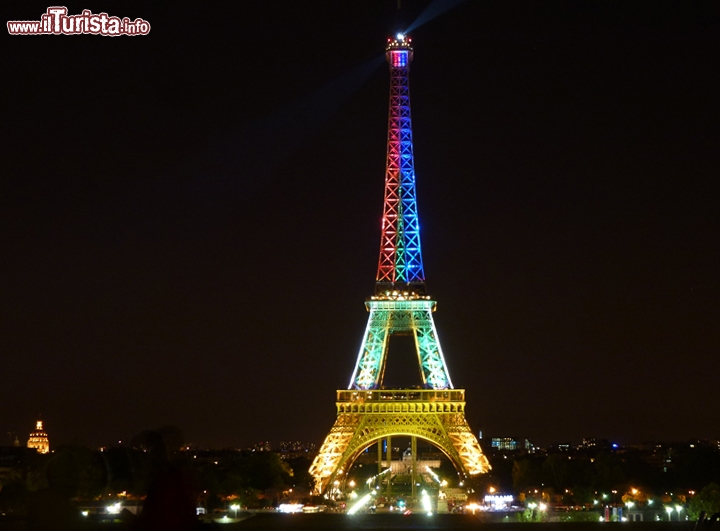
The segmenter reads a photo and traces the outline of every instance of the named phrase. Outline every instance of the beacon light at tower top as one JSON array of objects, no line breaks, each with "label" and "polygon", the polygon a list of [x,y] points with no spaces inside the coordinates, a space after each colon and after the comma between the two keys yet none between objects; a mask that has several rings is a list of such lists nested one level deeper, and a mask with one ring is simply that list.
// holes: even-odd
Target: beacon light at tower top
[{"label": "beacon light at tower top", "polygon": [[412,39],[408,36],[402,33],[397,33],[394,38],[392,37],[388,37],[388,43],[387,48],[411,48]]}]

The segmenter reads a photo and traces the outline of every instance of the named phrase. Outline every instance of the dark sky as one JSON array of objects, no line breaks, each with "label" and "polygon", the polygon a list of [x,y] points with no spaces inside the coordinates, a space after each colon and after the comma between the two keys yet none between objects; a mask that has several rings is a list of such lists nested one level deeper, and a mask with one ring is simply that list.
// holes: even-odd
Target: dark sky
[{"label": "dark sky", "polygon": [[[2,36],[0,92],[0,435],[18,431],[24,440],[41,413],[53,443],[108,444],[169,423],[181,427],[190,443],[209,447],[244,446],[266,439],[322,441],[335,419],[335,390],[348,385],[367,318],[363,302],[373,292],[382,206],[389,77],[382,55],[387,36],[419,16],[431,1],[403,0],[399,24],[395,0],[351,1],[134,2],[65,3],[71,15],[86,9],[150,22],[149,36],[111,38],[96,36]],[[720,310],[718,177],[720,170],[720,8],[700,1],[465,1],[415,29],[411,85],[418,193],[428,291],[439,301],[436,322],[454,385],[467,389],[467,419],[487,436],[524,436],[541,443],[607,438],[621,442],[719,437]],[[3,4],[3,20],[38,20],[50,4],[28,1]],[[414,380],[418,369],[410,360],[394,367]]]}]

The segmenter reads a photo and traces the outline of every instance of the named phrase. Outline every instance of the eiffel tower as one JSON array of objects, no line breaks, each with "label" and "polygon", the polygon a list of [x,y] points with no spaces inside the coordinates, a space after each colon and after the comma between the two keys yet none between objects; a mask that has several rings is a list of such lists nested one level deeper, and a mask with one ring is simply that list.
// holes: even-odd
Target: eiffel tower
[{"label": "eiffel tower", "polygon": [[[396,436],[411,436],[413,449],[418,438],[428,441],[441,450],[463,476],[472,476],[489,471],[489,464],[465,418],[465,390],[453,388],[438,338],[432,314],[437,302],[426,294],[416,195],[409,90],[409,66],[414,54],[410,37],[399,34],[387,41],[386,58],[390,66],[391,78],[384,204],[379,261],[375,292],[365,303],[369,317],[356,365],[348,389],[337,391],[337,418],[310,468],[318,494],[327,492],[329,486],[344,481],[343,476],[361,452],[376,442]],[[421,388],[403,389],[384,389],[383,382],[389,339],[393,335],[413,335],[415,342],[422,383]],[[388,444],[387,464],[392,460]],[[378,443],[379,462],[382,451]]]}]

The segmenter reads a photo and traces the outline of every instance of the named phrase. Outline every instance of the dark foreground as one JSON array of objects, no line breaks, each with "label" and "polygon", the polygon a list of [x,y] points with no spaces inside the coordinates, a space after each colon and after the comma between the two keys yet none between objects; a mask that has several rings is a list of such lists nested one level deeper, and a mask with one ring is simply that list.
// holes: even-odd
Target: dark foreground
[{"label": "dark foreground", "polygon": [[[372,530],[376,531],[405,529],[450,531],[475,529],[483,531],[673,531],[693,531],[694,524],[690,522],[634,522],[612,523],[545,523],[489,522],[481,516],[447,514],[430,516],[415,514],[406,516],[391,514],[366,514],[351,516],[333,513],[323,514],[299,514],[293,515],[272,513],[249,515],[240,521],[225,523],[206,522],[198,526],[198,530],[228,531],[239,530],[298,530],[309,531]],[[131,530],[132,526],[118,522],[114,523],[106,522],[93,524],[88,521],[88,525],[80,528],[84,531],[106,530],[117,531]],[[0,521],[0,531],[24,531],[28,529],[25,521]]]},{"label": "dark foreground", "polygon": [[223,526],[223,529],[259,529],[269,530],[274,529],[318,531],[346,530],[376,530],[420,529],[449,531],[476,529],[486,531],[611,531],[615,529],[619,531],[692,531],[694,525],[689,522],[634,522],[612,523],[541,523],[489,522],[481,516],[446,514],[428,516],[420,514],[414,514],[406,516],[391,514],[365,514],[351,516],[331,513],[329,514],[302,514],[294,515],[272,514],[257,514],[238,523]]}]

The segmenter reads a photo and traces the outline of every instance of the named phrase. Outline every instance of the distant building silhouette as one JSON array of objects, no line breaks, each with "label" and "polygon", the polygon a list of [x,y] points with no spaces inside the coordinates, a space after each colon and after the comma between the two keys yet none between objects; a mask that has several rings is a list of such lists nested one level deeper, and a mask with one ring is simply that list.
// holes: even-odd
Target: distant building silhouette
[{"label": "distant building silhouette", "polygon": [[501,437],[503,438],[496,437],[491,438],[491,447],[496,448],[500,450],[517,450],[519,447],[519,443],[517,439],[508,437]]},{"label": "distant building silhouette", "polygon": [[301,441],[281,441],[279,445],[280,452],[313,452],[316,450],[316,446],[314,443],[310,443]]}]

